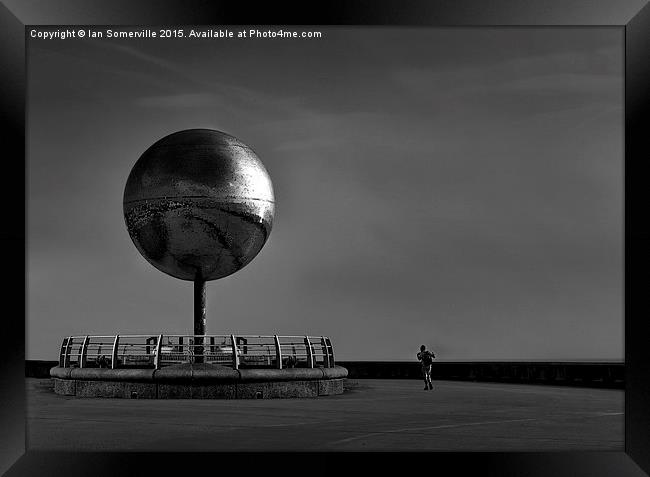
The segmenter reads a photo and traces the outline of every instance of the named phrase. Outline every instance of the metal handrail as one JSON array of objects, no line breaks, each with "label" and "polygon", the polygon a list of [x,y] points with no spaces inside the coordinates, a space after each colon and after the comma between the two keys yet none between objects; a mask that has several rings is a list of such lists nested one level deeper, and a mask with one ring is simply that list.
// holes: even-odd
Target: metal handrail
[{"label": "metal handrail", "polygon": [[[193,335],[189,334],[167,335],[141,335],[90,335],[68,336],[63,339],[59,355],[59,364],[63,367],[80,367],[109,366],[114,369],[124,366],[141,366],[145,364],[156,369],[176,363],[191,362],[200,362],[195,358],[200,357],[206,363],[215,363],[237,369],[241,367],[273,367],[280,369],[287,367],[334,367],[334,356],[330,338],[325,336],[237,335]],[[76,361],[70,359],[74,349]]]}]

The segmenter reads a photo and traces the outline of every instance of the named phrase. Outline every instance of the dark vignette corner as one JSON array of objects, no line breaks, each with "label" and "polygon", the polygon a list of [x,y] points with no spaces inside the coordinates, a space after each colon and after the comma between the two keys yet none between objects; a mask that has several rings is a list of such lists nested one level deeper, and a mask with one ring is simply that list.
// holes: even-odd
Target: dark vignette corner
[{"label": "dark vignette corner", "polygon": [[12,463],[25,452],[25,418],[24,362],[25,356],[24,343],[25,249],[25,133],[25,104],[24,100],[25,80],[24,26],[4,5],[0,5],[0,61],[2,65],[2,74],[0,78],[0,107],[2,122],[2,145],[3,183],[0,194],[4,207],[0,238],[0,243],[5,253],[3,260],[4,277],[2,289],[4,313],[3,320],[3,351],[0,363],[0,419],[2,426],[0,437],[0,473],[6,471]]},{"label": "dark vignette corner", "polygon": [[647,296],[648,280],[647,270],[650,265],[650,255],[648,251],[648,241],[650,234],[647,217],[648,196],[647,192],[648,160],[650,156],[650,64],[647,57],[650,50],[650,4],[647,4],[626,26],[625,42],[626,46],[625,59],[625,145],[626,149],[625,174],[625,305],[626,312],[625,339],[626,384],[625,407],[625,452],[646,471],[650,473],[650,351],[647,340],[650,330],[647,314],[648,300]]}]

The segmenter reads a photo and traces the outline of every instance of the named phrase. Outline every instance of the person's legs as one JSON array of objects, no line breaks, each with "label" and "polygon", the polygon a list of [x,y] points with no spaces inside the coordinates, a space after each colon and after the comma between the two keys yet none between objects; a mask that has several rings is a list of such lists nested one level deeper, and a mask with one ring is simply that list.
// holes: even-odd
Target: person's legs
[{"label": "person's legs", "polygon": [[424,389],[427,390],[432,389],[431,378],[431,365],[423,365],[422,369],[425,386]]}]

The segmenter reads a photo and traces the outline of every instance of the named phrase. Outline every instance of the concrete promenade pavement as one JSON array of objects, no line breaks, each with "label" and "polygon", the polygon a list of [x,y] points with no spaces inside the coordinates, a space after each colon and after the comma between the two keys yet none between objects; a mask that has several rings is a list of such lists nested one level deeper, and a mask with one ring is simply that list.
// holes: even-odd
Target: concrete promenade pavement
[{"label": "concrete promenade pavement", "polygon": [[422,381],[407,379],[347,380],[345,394],[318,398],[245,400],[186,400],[86,399],[56,395],[52,390],[50,380],[27,378],[27,446],[28,450],[88,451],[450,451],[624,450],[624,390],[447,381],[434,382],[434,391],[424,391]]}]

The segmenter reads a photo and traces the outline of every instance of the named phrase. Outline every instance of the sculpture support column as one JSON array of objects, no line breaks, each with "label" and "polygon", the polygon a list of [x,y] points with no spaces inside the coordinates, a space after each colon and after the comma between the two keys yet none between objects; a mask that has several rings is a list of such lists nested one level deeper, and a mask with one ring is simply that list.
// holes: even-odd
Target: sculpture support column
[{"label": "sculpture support column", "polygon": [[[205,281],[197,278],[194,282],[194,335],[205,336],[206,320],[206,304]],[[203,363],[203,338],[194,337],[195,343],[194,349],[195,363]]]}]

